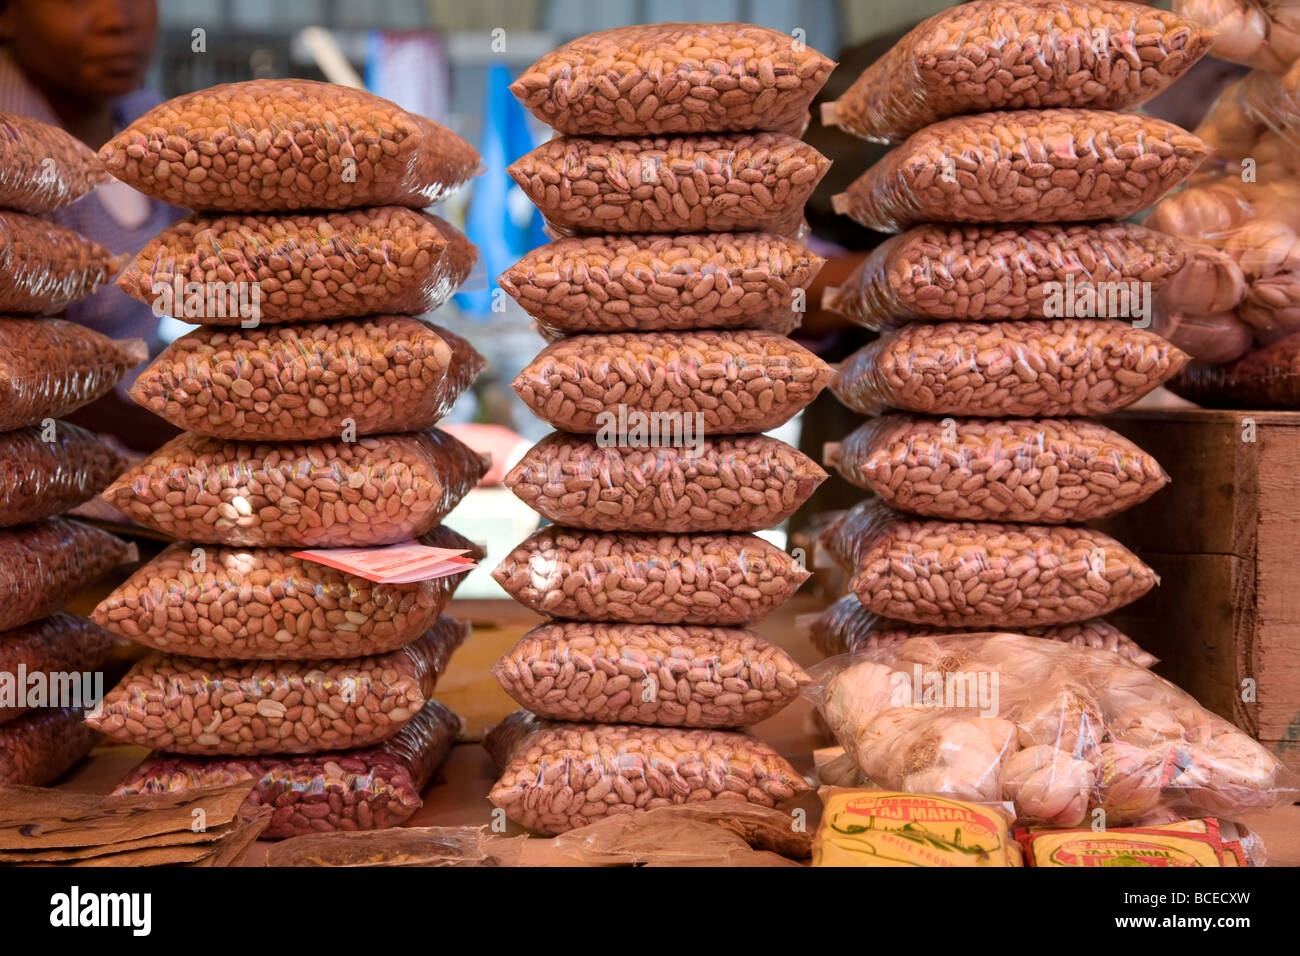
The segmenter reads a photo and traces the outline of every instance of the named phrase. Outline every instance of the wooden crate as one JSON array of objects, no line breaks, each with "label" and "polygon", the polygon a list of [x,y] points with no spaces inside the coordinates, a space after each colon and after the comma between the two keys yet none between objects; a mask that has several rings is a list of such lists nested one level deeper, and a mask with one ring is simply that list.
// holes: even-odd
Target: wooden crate
[{"label": "wooden crate", "polygon": [[[1173,481],[1150,500],[1099,525],[1147,560],[1162,578],[1161,585],[1137,603],[1112,615],[1114,622],[1163,660],[1156,670],[1196,696],[1206,706],[1249,731],[1295,767],[1300,768],[1300,412],[1250,412],[1182,409],[1122,412],[1106,422],[1156,457]],[[1253,680],[1254,700],[1242,693]]]}]

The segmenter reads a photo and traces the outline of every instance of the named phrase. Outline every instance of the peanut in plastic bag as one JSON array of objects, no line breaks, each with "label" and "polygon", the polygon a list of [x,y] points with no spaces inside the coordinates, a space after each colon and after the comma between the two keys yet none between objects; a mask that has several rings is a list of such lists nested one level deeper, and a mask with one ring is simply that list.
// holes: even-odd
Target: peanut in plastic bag
[{"label": "peanut in plastic bag", "polygon": [[822,121],[875,142],[898,142],[925,126],[955,115],[1012,109],[1066,107],[1117,110],[1129,109],[1161,93],[1209,50],[1213,32],[1170,13],[1112,0],[1063,0],[1051,3],[980,0],[951,8],[922,22],[872,65],[837,101],[823,106]]},{"label": "peanut in plastic bag", "polygon": [[77,200],[108,179],[108,174],[92,150],[64,130],[26,116],[0,112],[0,207],[34,215],[44,214],[61,208]]},{"label": "peanut in plastic bag", "polygon": [[0,313],[51,315],[92,294],[120,269],[120,260],[99,244],[70,229],[16,212],[0,211]]},{"label": "peanut in plastic bag", "polygon": [[120,781],[112,795],[173,792],[225,785],[250,778],[255,781],[247,802],[272,809],[270,822],[260,838],[278,840],[309,833],[374,830],[400,825],[422,806],[421,794],[446,757],[461,726],[461,719],[437,701],[429,701],[395,736],[370,748],[314,755],[238,758],[216,757],[188,757],[154,753]]},{"label": "peanut in plastic bag", "polygon": [[470,626],[443,616],[418,641],[383,655],[320,662],[203,660],[155,653],[139,662],[86,718],[88,724],[117,740],[179,754],[241,756],[276,754],[311,754],[370,746],[394,737],[427,704],[452,653],[468,636]]},{"label": "peanut in plastic bag", "polygon": [[91,432],[67,422],[53,422],[51,428],[35,426],[0,433],[0,527],[9,527],[66,512],[87,501],[112,482],[125,466],[125,460]]},{"label": "peanut in plastic bag", "polygon": [[[169,226],[148,243],[118,280],[119,287],[129,295],[175,318],[205,325],[231,325],[315,321],[384,313],[419,314],[437,309],[467,279],[477,258],[477,249],[465,236],[441,218],[400,206],[381,206],[347,211],[214,216],[196,214]],[[238,282],[250,288],[242,301]],[[197,283],[203,294],[196,295],[192,286]]]},{"label": "peanut in plastic bag", "polygon": [[1208,155],[1209,147],[1189,132],[1155,117],[1095,110],[1051,109],[996,112],[944,119],[912,135],[831,200],[835,211],[879,232],[897,232],[924,221],[992,223],[1061,222],[1127,218],[1150,205],[1188,178]]},{"label": "peanut in plastic bag", "polygon": [[388,545],[417,537],[434,528],[488,470],[483,457],[447,433],[432,429],[422,432],[297,443],[261,443],[226,441],[189,434],[181,435],[120,476],[103,494],[103,499],[134,520],[169,536],[205,543],[250,547],[339,547]]},{"label": "peanut in plastic bag", "polygon": [[[269,660],[337,659],[386,653],[411,643],[433,625],[468,572],[404,584],[379,584],[275,548],[196,547],[192,542],[175,542],[145,565],[97,605],[91,616],[99,625],[123,637],[163,652],[210,659]],[[447,526],[439,526],[417,539],[422,545],[468,552],[477,560],[484,556],[482,550]]]},{"label": "peanut in plastic bag", "polygon": [[52,784],[90,752],[100,735],[83,721],[81,708],[68,707],[36,710],[0,725],[0,785],[19,785],[42,787]]},{"label": "peanut in plastic bag", "polygon": [[0,632],[8,630],[52,614],[117,565],[136,559],[136,547],[96,527],[66,518],[56,517],[0,530],[0,593],[7,597],[0,607]]},{"label": "peanut in plastic bag", "polygon": [[1172,237],[1134,224],[1120,223],[996,226],[925,224],[885,241],[868,256],[839,287],[825,290],[822,305],[874,331],[896,329],[910,322],[948,320],[987,321],[1046,317],[1053,288],[1059,295],[1067,282],[1083,285],[1148,283],[1155,293],[1182,268],[1187,254],[1182,244]]},{"label": "peanut in plastic bag", "polygon": [[[112,634],[85,618],[60,611],[47,618],[0,633],[0,674],[17,675],[22,667],[28,675],[67,673],[83,674],[100,670],[121,642]],[[6,723],[30,709],[22,706],[0,706],[0,724]]]},{"label": "peanut in plastic bag", "polygon": [[1261,745],[1154,673],[1109,652],[1005,632],[936,638],[918,637],[901,644],[833,659],[815,667],[810,695],[853,762],[877,785],[908,792],[931,793],[962,800],[1013,800],[1020,823],[1073,828],[1103,810],[1107,826],[1143,819],[1158,809],[1195,815],[1235,813],[1293,802],[1298,791],[1291,773]]},{"label": "peanut in plastic bag", "polygon": [[[914,637],[930,636],[940,640],[944,637],[971,633],[969,629],[949,628],[893,620],[879,616],[865,608],[855,594],[847,594],[818,614],[803,616],[796,620],[796,628],[803,631],[818,650],[827,657],[896,646]],[[1159,660],[1144,650],[1118,628],[1101,618],[1074,623],[1022,629],[1019,633],[1069,644],[1111,651],[1141,666],[1150,667]]]},{"label": "peanut in plastic bag", "polygon": [[113,340],[89,328],[61,319],[11,318],[0,316],[0,431],[42,424],[45,419],[61,417],[103,396],[133,367],[148,358],[143,340]]}]

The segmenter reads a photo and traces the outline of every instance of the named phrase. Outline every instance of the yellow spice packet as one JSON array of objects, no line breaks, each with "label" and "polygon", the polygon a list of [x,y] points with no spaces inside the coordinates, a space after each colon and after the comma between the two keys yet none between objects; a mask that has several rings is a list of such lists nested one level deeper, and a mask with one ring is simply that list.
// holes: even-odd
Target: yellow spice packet
[{"label": "yellow spice packet", "polygon": [[824,806],[822,819],[813,843],[812,866],[929,867],[1003,867],[1020,865],[1020,855],[1010,835],[1011,816],[996,807],[964,802],[938,796],[830,787],[819,790]]}]

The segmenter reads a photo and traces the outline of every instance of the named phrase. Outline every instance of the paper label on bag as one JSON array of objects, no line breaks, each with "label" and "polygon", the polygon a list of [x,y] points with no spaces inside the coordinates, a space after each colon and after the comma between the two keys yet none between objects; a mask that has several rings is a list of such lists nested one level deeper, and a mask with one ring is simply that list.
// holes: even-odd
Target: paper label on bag
[{"label": "paper label on bag", "polygon": [[402,584],[434,579],[469,570],[477,566],[473,560],[464,556],[468,551],[429,547],[414,541],[410,541],[380,548],[358,548],[316,549],[294,552],[293,556],[324,565],[377,583]]}]

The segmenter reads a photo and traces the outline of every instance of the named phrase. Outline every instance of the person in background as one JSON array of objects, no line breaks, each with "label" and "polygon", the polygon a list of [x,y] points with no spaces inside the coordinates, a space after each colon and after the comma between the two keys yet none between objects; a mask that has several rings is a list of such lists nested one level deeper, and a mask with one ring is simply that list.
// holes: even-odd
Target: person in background
[{"label": "person in background", "polygon": [[[29,116],[64,129],[95,150],[163,99],[158,93],[142,85],[156,42],[158,17],[156,0],[0,0],[0,111]],[[183,211],[145,196],[113,180],[72,205],[52,214],[53,220],[98,242],[114,254],[136,255],[162,228],[184,215]],[[117,339],[144,338],[152,355],[161,349],[159,322],[149,306],[130,298],[110,282],[89,298],[66,309],[66,317]],[[67,418],[96,431],[113,435],[129,448],[148,452],[177,432],[125,396],[133,371],[116,391]]]}]

